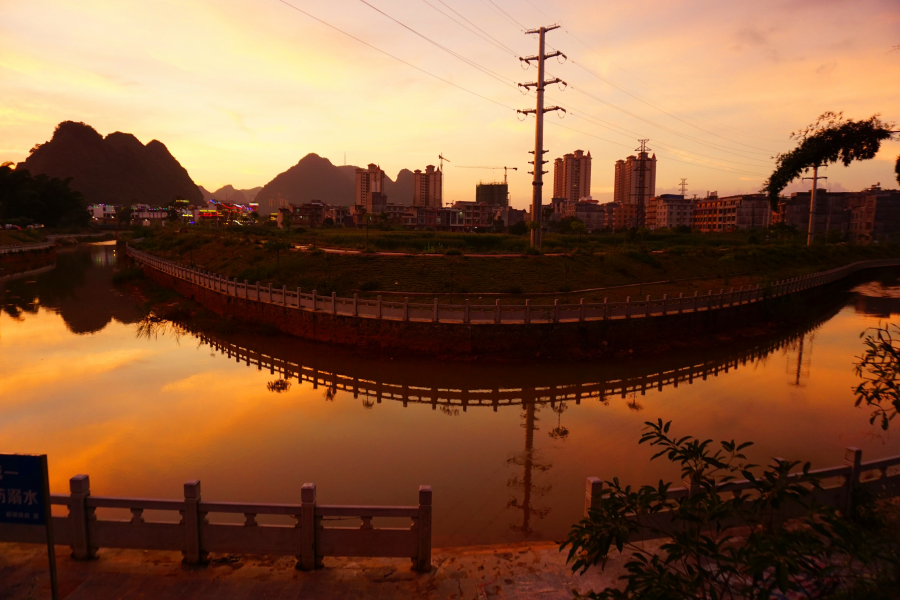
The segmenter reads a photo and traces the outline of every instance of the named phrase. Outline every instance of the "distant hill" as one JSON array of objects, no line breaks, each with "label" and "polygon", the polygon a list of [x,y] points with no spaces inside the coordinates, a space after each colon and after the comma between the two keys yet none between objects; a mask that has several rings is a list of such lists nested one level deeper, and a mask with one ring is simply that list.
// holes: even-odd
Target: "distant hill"
[{"label": "distant hill", "polygon": [[201,187],[205,199],[213,198],[218,201],[242,204],[253,202],[258,194],[263,188],[260,186],[248,189],[236,189],[230,184],[220,188],[214,192],[210,192]]},{"label": "distant hill", "polygon": [[80,122],[64,121],[57,126],[50,141],[36,146],[25,161],[17,165],[16,169],[27,169],[32,175],[43,174],[63,179],[72,178],[70,186],[84,195],[90,204],[148,204],[152,206],[163,206],[176,198],[186,199],[200,205],[204,199],[202,192],[192,180],[188,173],[161,142],[154,140],[144,145],[132,134],[115,132],[103,137],[92,127]]},{"label": "distant hill", "polygon": [[[256,198],[263,212],[268,212],[268,201],[280,198],[289,203],[299,204],[319,200],[329,204],[349,206],[354,204],[355,198],[356,165],[335,166],[326,158],[310,153],[304,157],[295,165],[277,176],[260,190]],[[413,173],[406,169],[400,171],[395,181],[385,176],[385,191],[389,202],[411,205],[413,198]]]}]

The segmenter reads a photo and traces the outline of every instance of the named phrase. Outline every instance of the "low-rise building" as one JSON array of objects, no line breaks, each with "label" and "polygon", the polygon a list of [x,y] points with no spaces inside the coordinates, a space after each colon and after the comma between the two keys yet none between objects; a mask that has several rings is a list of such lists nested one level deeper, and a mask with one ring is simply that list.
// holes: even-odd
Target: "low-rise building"
[{"label": "low-rise building", "polygon": [[691,227],[693,222],[694,202],[682,195],[670,194],[664,194],[650,198],[645,214],[645,226],[650,230],[667,228],[671,229],[681,226]]}]

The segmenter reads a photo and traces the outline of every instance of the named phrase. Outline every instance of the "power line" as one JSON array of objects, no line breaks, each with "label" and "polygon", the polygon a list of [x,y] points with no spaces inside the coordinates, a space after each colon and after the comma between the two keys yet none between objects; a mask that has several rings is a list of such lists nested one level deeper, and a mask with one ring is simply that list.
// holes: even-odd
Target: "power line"
[{"label": "power line", "polygon": [[515,81],[505,77],[461,55],[410,27],[365,0],[358,0],[362,3],[368,6],[385,17],[451,55],[458,59],[505,84],[515,88]]},{"label": "power line", "polygon": [[483,2],[487,3],[492,6],[510,21],[520,28],[523,31],[527,28],[519,22],[510,15],[496,4],[493,0],[483,0]]},{"label": "power line", "polygon": [[311,14],[284,0],[277,0],[277,1],[294,10],[360,43],[376,51],[410,67],[435,79],[487,101],[512,111],[517,110],[512,107],[473,91],[428,71],[371,44]]},{"label": "power line", "polygon": [[460,13],[447,4],[442,0],[436,0],[441,4],[468,23],[483,34],[497,45],[503,49],[517,57],[521,54],[519,53],[504,44],[479,27]]}]

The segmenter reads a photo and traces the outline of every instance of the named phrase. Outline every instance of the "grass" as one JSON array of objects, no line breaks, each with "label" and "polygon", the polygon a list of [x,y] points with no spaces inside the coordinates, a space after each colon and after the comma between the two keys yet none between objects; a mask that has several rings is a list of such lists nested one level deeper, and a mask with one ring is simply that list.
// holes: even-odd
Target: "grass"
[{"label": "grass", "polygon": [[[749,244],[736,235],[729,244],[712,244],[713,237],[698,244],[682,243],[654,251],[652,246],[626,242],[605,246],[602,252],[574,252],[566,256],[479,257],[463,254],[388,256],[373,254],[339,255],[316,250],[281,252],[280,261],[262,245],[269,236],[243,231],[193,232],[179,234],[169,231],[150,232],[137,246],[156,255],[238,279],[317,292],[324,295],[350,296],[357,292],[362,297],[391,292],[424,294],[445,300],[477,299],[480,294],[504,293],[510,295],[503,302],[522,302],[529,294],[548,294],[547,302],[573,291],[573,298],[583,297],[588,301],[621,300],[627,297],[698,292],[765,283],[871,258],[900,256],[900,245],[820,245],[809,247],[787,243],[764,245]],[[577,290],[632,286],[586,293]],[[298,242],[295,235],[281,235],[289,241]],[[457,234],[463,242],[471,235]],[[389,232],[418,234],[428,232]]]},{"label": "grass", "polygon": [[24,229],[20,231],[14,230],[8,230],[0,229],[0,246],[9,245],[14,245],[33,244],[43,242],[45,239],[40,230],[32,230]]}]

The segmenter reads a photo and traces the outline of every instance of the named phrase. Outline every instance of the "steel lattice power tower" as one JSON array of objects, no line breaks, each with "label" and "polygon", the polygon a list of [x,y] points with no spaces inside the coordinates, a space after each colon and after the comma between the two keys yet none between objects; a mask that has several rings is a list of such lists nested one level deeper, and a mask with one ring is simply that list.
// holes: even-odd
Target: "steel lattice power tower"
[{"label": "steel lattice power tower", "polygon": [[527,89],[534,87],[536,91],[536,108],[516,111],[522,114],[535,114],[536,119],[535,136],[534,161],[529,163],[534,164],[534,171],[528,172],[534,175],[533,182],[532,220],[534,223],[531,232],[531,246],[540,250],[541,242],[542,198],[543,173],[543,165],[549,161],[543,161],[543,154],[547,152],[543,147],[543,117],[545,112],[559,110],[566,112],[559,106],[544,107],[544,95],[545,85],[565,82],[557,78],[548,81],[544,81],[544,63],[546,59],[558,56],[566,57],[561,51],[555,51],[549,54],[545,54],[545,34],[559,27],[559,24],[525,32],[528,34],[539,34],[539,51],[537,55],[519,60],[529,64],[533,61],[537,61],[538,67],[538,82],[518,85]]},{"label": "steel lattice power tower", "polygon": [[686,196],[687,186],[687,179],[685,178],[681,178],[679,186],[681,191],[681,194],[683,197]]},{"label": "steel lattice power tower", "polygon": [[635,227],[639,227],[645,225],[645,213],[647,202],[647,174],[650,170],[647,164],[647,154],[650,149],[646,146],[649,139],[640,139],[640,148],[636,149],[639,153],[638,158],[638,165],[635,171],[638,175],[635,196],[636,194],[637,214]]}]

